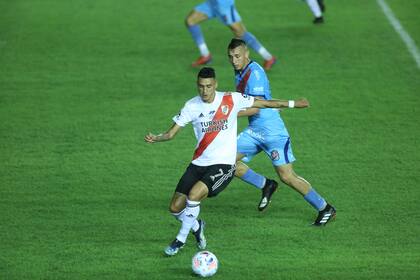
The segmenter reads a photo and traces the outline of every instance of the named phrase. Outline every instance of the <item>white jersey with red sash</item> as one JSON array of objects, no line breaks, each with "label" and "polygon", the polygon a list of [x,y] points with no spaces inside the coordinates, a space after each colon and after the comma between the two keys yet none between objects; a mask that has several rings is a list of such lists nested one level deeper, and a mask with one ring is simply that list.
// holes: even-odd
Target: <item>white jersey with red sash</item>
[{"label": "white jersey with red sash", "polygon": [[215,98],[212,103],[203,102],[199,96],[193,98],[186,102],[183,108],[179,114],[172,119],[180,126],[184,126],[191,122],[198,142],[193,157],[192,163],[199,166],[207,166],[217,164],[227,164],[232,165],[236,162],[237,140],[237,115],[240,110],[251,107],[255,98],[248,96],[244,96],[240,93],[236,92],[231,93],[217,92],[216,90]]}]

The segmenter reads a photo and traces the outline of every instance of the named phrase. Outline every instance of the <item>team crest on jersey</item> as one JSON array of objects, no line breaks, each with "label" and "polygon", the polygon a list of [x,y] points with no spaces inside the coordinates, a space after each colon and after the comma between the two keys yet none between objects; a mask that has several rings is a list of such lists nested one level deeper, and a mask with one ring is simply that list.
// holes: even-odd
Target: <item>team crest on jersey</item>
[{"label": "team crest on jersey", "polygon": [[227,105],[222,105],[221,108],[222,113],[225,115],[227,115],[229,112],[229,106]]},{"label": "team crest on jersey", "polygon": [[279,160],[280,156],[278,151],[277,150],[273,150],[272,152],[271,150],[271,159],[274,160]]}]

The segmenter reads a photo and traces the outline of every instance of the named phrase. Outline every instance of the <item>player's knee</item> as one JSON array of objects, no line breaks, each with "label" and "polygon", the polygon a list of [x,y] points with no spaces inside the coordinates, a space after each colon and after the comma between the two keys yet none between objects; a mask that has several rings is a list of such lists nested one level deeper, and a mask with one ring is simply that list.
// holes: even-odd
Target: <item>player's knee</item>
[{"label": "player's knee", "polygon": [[204,195],[203,194],[202,192],[190,192],[189,196],[188,197],[189,200],[194,201],[200,201]]},{"label": "player's knee", "polygon": [[186,17],[185,22],[185,23],[187,27],[195,25],[200,23],[200,18],[198,14],[194,11],[192,12]]},{"label": "player's knee", "polygon": [[169,211],[172,213],[178,213],[182,211],[185,207],[185,203],[182,202],[178,200],[173,200],[175,201],[172,201],[169,207]]},{"label": "player's knee", "polygon": [[190,17],[192,16],[187,16],[185,19],[185,25],[188,27],[194,25],[193,22],[192,18]]},{"label": "player's knee", "polygon": [[248,169],[248,167],[244,164],[242,162],[238,161],[236,164],[235,176],[240,177],[241,177],[245,174]]},{"label": "player's knee", "polygon": [[233,33],[236,38],[242,38],[246,31],[245,27],[240,23],[235,23],[230,26],[230,27]]},{"label": "player's knee", "polygon": [[237,38],[242,38],[245,33],[245,31],[241,29],[235,29],[234,31],[233,29],[234,36]]},{"label": "player's knee", "polygon": [[282,182],[288,185],[291,185],[293,181],[294,177],[294,175],[290,172],[281,172],[279,175],[280,178]]}]

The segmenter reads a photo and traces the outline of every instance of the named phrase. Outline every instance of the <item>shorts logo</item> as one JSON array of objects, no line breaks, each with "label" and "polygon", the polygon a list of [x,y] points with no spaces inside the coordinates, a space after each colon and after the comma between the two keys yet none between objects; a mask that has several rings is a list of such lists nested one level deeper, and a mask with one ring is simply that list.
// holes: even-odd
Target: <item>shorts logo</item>
[{"label": "shorts logo", "polygon": [[215,179],[223,175],[224,174],[222,169],[219,169],[219,171],[220,173],[213,175],[212,175],[209,177],[213,180],[211,181],[215,181]]},{"label": "shorts logo", "polygon": [[229,112],[229,106],[227,105],[223,105],[221,108],[222,113],[225,115],[227,115]]},{"label": "shorts logo", "polygon": [[273,150],[272,152],[271,150],[271,159],[274,160],[279,160],[280,156],[277,150]]}]

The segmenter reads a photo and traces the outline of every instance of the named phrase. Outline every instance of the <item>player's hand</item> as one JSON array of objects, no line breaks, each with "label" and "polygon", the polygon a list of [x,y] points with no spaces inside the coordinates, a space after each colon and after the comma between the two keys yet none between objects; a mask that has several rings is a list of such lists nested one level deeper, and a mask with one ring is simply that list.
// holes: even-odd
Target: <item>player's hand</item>
[{"label": "player's hand", "polygon": [[153,134],[149,132],[144,138],[144,141],[148,143],[155,143],[156,141],[155,142],[156,138],[156,135]]},{"label": "player's hand", "polygon": [[310,106],[309,101],[307,99],[303,98],[296,100],[295,101],[295,108],[305,108]]}]

